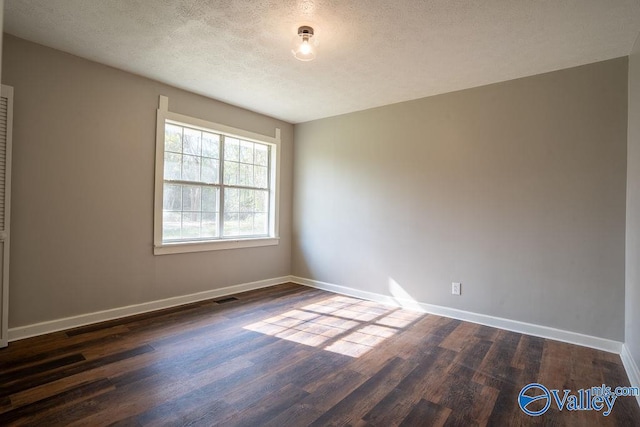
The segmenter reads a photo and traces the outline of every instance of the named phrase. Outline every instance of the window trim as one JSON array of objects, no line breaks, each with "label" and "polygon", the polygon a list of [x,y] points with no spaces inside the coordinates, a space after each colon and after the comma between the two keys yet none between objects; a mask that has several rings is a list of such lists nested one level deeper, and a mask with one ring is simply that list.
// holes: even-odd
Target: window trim
[{"label": "window trim", "polygon": [[[160,95],[157,113],[156,136],[155,179],[154,204],[154,255],[158,255],[231,249],[279,245],[279,216],[281,139],[279,128],[275,128],[275,137],[260,134],[209,121],[168,111],[168,97]],[[213,240],[185,242],[163,242],[162,237],[163,215],[164,165],[165,121],[170,121],[232,137],[254,142],[272,144],[274,153],[271,157],[271,167],[275,176],[270,197],[270,206],[274,210],[269,216],[269,223],[270,236],[241,238],[243,237],[221,238]]]}]

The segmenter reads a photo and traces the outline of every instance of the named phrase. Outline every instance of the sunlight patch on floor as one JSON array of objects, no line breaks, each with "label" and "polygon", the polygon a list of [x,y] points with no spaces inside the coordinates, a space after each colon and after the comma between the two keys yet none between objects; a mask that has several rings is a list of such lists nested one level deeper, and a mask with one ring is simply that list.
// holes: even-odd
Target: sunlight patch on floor
[{"label": "sunlight patch on floor", "polygon": [[392,307],[385,307],[373,302],[342,296],[334,296],[324,300],[259,321],[244,327],[245,329],[310,346],[321,347],[325,350],[353,357],[360,357],[423,315],[419,313],[407,311]]}]

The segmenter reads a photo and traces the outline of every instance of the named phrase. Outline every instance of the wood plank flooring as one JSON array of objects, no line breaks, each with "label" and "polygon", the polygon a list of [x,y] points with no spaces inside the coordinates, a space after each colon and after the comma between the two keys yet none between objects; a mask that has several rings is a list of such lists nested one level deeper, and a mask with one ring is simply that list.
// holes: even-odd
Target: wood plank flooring
[{"label": "wood plank flooring", "polygon": [[618,355],[446,318],[407,311],[292,284],[284,284],[216,301],[212,300],[14,342],[0,352],[0,425],[173,426],[177,425],[302,426],[348,425],[409,426],[613,425],[640,426],[640,410],[634,397],[619,397],[610,416],[594,411],[560,411],[553,405],[543,416],[531,417],[521,412],[516,399],[524,386],[536,381],[550,388],[575,390],[601,385],[628,387],[629,383]]}]

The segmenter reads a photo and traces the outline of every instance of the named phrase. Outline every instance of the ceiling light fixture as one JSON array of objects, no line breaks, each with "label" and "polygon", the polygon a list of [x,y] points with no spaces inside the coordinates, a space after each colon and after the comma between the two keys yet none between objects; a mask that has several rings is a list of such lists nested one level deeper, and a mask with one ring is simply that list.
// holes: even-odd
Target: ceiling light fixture
[{"label": "ceiling light fixture", "polygon": [[317,39],[314,38],[314,29],[309,26],[299,26],[297,35],[293,37],[292,48],[292,52],[295,58],[301,61],[310,61],[315,58],[316,54]]}]

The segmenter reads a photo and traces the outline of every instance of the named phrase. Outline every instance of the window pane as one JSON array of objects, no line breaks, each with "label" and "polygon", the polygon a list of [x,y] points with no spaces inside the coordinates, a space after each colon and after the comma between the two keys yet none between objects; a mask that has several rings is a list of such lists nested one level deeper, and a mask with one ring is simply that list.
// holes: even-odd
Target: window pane
[{"label": "window pane", "polygon": [[239,164],[235,162],[225,161],[224,164],[224,184],[231,185],[238,185],[238,180]]},{"label": "window pane", "polygon": [[255,235],[263,235],[267,234],[268,226],[268,218],[267,214],[262,213],[254,214],[254,228],[253,230]]},{"label": "window pane", "polygon": [[240,161],[244,163],[247,163],[252,164],[254,161],[253,148],[254,144],[250,142],[245,141],[241,141],[240,146]]},{"label": "window pane", "polygon": [[231,189],[227,188],[224,192],[224,211],[228,213],[235,213],[239,212],[239,204],[240,196],[239,194],[240,190],[236,189]]},{"label": "window pane", "polygon": [[180,153],[182,152],[182,127],[169,124],[165,124],[165,151],[170,151]]},{"label": "window pane", "polygon": [[182,212],[182,238],[193,238],[200,237],[200,230],[201,214],[197,212]]},{"label": "window pane", "polygon": [[254,170],[254,174],[255,180],[253,186],[261,188],[268,188],[268,168],[260,166],[255,166]]},{"label": "window pane", "polygon": [[224,154],[225,160],[238,161],[239,159],[239,140],[234,138],[227,137],[225,139],[224,150]]},{"label": "window pane", "polygon": [[188,155],[183,155],[183,164],[182,179],[188,181],[200,181],[200,162],[201,158],[199,157]]},{"label": "window pane", "polygon": [[201,181],[207,183],[218,183],[219,179],[219,160],[216,159],[202,158],[202,162]]},{"label": "window pane", "polygon": [[202,212],[218,212],[218,196],[219,190],[218,188],[204,187],[202,190]]},{"label": "window pane", "polygon": [[181,179],[181,167],[182,155],[178,154],[165,152],[164,159],[164,180],[177,180]]},{"label": "window pane", "polygon": [[171,184],[167,183],[164,186],[163,236],[163,241],[173,240],[207,238],[219,237],[218,227],[219,213],[219,188],[190,185]]},{"label": "window pane", "polygon": [[173,184],[164,184],[163,207],[164,211],[181,211],[182,207],[182,186]]},{"label": "window pane", "polygon": [[181,238],[181,212],[168,212],[164,211],[163,214],[163,240],[177,239]]},{"label": "window pane", "polygon": [[239,213],[232,213],[226,212],[224,215],[224,219],[223,230],[224,236],[237,236],[239,229]]},{"label": "window pane", "polygon": [[184,135],[183,154],[190,154],[200,156],[201,154],[201,131],[196,130],[187,128],[184,128]]},{"label": "window pane", "polygon": [[183,186],[183,200],[182,204],[183,206],[183,211],[201,211],[201,188],[196,186]]},{"label": "window pane", "polygon": [[210,157],[215,158],[219,158],[219,145],[220,135],[204,132],[202,134],[202,156]]},{"label": "window pane", "polygon": [[269,195],[268,191],[256,191],[255,194],[255,212],[266,212],[269,210],[267,209],[269,202],[268,204],[268,199]]},{"label": "window pane", "polygon": [[239,230],[238,235],[253,235],[253,218],[254,214],[250,213],[239,213]]},{"label": "window pane", "polygon": [[218,220],[217,222],[218,214],[216,213],[203,213],[202,216],[201,237],[218,237]]},{"label": "window pane", "polygon": [[264,166],[268,166],[268,146],[261,144],[255,144],[255,164],[258,165]]},{"label": "window pane", "polygon": [[253,173],[253,165],[242,164],[239,164],[240,171],[238,184],[242,186],[254,186]]},{"label": "window pane", "polygon": [[255,208],[255,196],[254,198],[255,190],[248,190],[244,189],[240,191],[240,201],[239,212],[254,212]]}]

